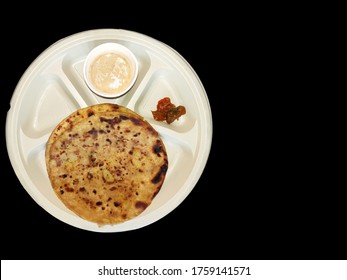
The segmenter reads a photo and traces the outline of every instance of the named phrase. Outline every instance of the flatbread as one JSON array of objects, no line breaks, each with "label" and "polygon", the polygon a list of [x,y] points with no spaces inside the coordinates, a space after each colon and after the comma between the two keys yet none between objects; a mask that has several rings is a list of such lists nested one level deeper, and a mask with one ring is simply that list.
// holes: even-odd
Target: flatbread
[{"label": "flatbread", "polygon": [[66,207],[82,218],[100,225],[122,223],[139,215],[149,206],[163,185],[168,167],[168,158],[165,146],[157,131],[141,116],[126,107],[115,104],[103,103],[79,109],[68,116],[57,125],[50,135],[46,146],[45,157],[48,176],[55,193]]}]

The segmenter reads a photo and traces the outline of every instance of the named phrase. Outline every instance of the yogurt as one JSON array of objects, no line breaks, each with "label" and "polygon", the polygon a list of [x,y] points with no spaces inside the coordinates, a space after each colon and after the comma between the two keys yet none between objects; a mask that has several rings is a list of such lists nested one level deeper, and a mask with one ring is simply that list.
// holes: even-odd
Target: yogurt
[{"label": "yogurt", "polygon": [[118,93],[123,91],[130,84],[132,76],[132,71],[131,66],[128,59],[124,56],[120,54],[114,53],[108,53],[99,56],[91,63],[90,70],[90,75],[91,81],[94,85],[96,89],[102,92],[107,93]]}]

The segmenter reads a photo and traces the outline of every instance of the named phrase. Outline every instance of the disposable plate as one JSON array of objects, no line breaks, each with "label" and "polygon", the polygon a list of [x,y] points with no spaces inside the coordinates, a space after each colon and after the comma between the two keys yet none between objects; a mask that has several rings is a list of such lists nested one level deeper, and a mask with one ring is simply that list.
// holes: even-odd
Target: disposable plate
[{"label": "disposable plate", "polygon": [[[146,35],[132,31],[120,29],[96,29],[77,33],[62,39],[47,48],[32,62],[19,81],[12,96],[6,122],[6,140],[9,157],[14,170],[22,185],[36,203],[56,218],[70,225],[81,229],[98,232],[117,232],[138,229],[157,221],[175,209],[188,195],[196,185],[205,167],[209,156],[212,140],[212,117],[208,98],[202,83],[194,70],[180,54],[168,45]],[[141,115],[159,132],[167,149],[169,160],[169,167],[164,184],[150,206],[139,216],[121,224],[100,226],[82,219],[65,207],[52,190],[46,170],[45,159],[45,146],[51,132],[61,120],[79,108],[106,102],[116,103],[128,107]],[[136,56],[139,63],[139,74],[135,84],[127,94],[117,99],[108,99],[98,96],[90,91],[83,78],[83,66],[85,58],[92,49],[98,45],[107,42],[114,42],[126,45]],[[158,122],[154,120],[151,111],[156,109],[157,101],[168,96],[175,105],[185,105],[187,113],[174,123]]]}]

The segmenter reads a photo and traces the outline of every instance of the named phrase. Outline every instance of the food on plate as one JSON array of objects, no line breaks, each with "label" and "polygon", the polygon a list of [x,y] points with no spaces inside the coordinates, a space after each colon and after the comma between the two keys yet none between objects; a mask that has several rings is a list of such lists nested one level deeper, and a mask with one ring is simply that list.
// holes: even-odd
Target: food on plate
[{"label": "food on plate", "polygon": [[85,60],[83,68],[83,73],[84,79],[88,87],[97,95],[107,98],[116,98],[122,96],[130,90],[136,81],[138,74],[138,63],[137,59],[132,51],[123,45],[117,43],[107,42],[98,45],[89,52]]},{"label": "food on plate", "polygon": [[112,53],[108,53],[99,56],[91,65],[90,75],[91,79],[97,90],[107,93],[117,93],[121,91],[125,90],[131,81],[132,75],[131,66],[126,57],[119,54]]},{"label": "food on plate", "polygon": [[66,207],[82,218],[100,225],[121,223],[140,215],[151,203],[160,190],[164,182],[168,168],[168,155],[164,144],[158,133],[144,118],[128,108],[115,104],[103,103],[82,108],[75,111],[60,122],[54,129],[49,138],[46,146],[45,157],[48,175],[52,186],[56,194]]},{"label": "food on plate", "polygon": [[180,116],[186,114],[186,109],[185,107],[181,105],[177,106],[172,103],[169,97],[164,97],[158,101],[156,110],[152,112],[153,118],[157,121],[165,121],[169,124],[170,124],[176,120],[178,120]]}]

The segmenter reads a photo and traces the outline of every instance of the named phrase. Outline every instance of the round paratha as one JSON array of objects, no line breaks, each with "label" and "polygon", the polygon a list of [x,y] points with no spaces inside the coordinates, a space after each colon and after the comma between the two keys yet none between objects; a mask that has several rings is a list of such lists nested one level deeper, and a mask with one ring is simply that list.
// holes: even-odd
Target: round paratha
[{"label": "round paratha", "polygon": [[121,223],[137,216],[145,210],[151,203],[156,195],[160,190],[164,181],[168,167],[168,158],[165,146],[157,131],[141,116],[126,107],[115,104],[103,103],[79,109],[68,116],[57,125],[49,137],[46,147],[45,156],[48,176],[56,194],[66,207],[82,218],[100,225]]}]

